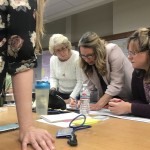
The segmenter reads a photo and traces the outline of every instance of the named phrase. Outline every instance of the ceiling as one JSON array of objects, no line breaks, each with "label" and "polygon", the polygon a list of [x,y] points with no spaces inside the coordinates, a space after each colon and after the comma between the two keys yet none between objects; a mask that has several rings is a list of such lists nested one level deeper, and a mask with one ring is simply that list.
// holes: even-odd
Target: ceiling
[{"label": "ceiling", "polygon": [[92,8],[102,5],[106,4],[107,3],[114,1],[112,0],[47,0],[46,2],[44,16],[44,22],[46,23],[54,21],[58,19],[59,19],[75,14],[86,10]]}]

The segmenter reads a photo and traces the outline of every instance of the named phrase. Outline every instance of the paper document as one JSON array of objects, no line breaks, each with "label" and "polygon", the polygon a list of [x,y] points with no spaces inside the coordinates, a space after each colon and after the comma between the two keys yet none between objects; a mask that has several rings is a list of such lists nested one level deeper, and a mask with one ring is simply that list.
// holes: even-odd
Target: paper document
[{"label": "paper document", "polygon": [[46,121],[42,119],[38,119],[37,121],[39,122],[46,123],[47,124],[56,126],[65,128],[68,127],[69,127],[70,122],[55,122],[51,123]]},{"label": "paper document", "polygon": [[59,114],[51,115],[41,115],[40,117],[44,120],[51,123],[53,122],[68,121],[73,119],[79,115],[80,114],[72,112],[70,113]]},{"label": "paper document", "polygon": [[107,116],[123,119],[132,120],[137,121],[150,123],[150,119],[139,117],[134,116],[130,115],[115,115],[110,112],[110,110],[106,109],[102,109],[98,111],[90,111],[90,115],[99,116],[97,115],[103,116]]},{"label": "paper document", "polygon": [[[99,122],[101,120],[97,119],[91,118],[86,118],[84,125],[91,125]],[[76,125],[81,125],[84,121],[84,119],[81,119],[73,121],[73,124]]]},{"label": "paper document", "polygon": [[71,107],[69,103],[68,105],[67,103],[66,108],[68,110],[79,112],[79,108],[73,107]]}]

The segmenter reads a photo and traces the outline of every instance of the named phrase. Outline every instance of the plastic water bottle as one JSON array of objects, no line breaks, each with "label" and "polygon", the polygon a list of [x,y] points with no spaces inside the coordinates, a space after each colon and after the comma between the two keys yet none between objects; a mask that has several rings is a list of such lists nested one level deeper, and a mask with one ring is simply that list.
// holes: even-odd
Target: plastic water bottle
[{"label": "plastic water bottle", "polygon": [[50,83],[47,81],[37,81],[35,85],[35,89],[36,101],[36,113],[39,115],[47,115],[48,106],[49,96]]},{"label": "plastic water bottle", "polygon": [[83,84],[83,86],[80,93],[80,103],[81,101],[80,106],[80,114],[88,115],[90,110],[90,104],[89,106],[90,100],[90,92],[87,86],[87,84]]}]

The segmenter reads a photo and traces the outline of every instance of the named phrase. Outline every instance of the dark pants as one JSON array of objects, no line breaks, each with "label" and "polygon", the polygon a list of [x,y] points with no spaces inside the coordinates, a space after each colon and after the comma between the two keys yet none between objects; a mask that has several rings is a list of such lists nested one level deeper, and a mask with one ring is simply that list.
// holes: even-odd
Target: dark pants
[{"label": "dark pants", "polygon": [[64,99],[69,99],[70,97],[70,93],[68,94],[66,94],[58,92],[57,95],[58,95]]}]

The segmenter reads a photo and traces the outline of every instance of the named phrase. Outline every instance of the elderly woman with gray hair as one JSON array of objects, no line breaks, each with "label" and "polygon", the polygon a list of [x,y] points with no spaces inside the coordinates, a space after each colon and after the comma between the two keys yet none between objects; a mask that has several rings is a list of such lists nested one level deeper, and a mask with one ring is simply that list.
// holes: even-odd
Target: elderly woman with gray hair
[{"label": "elderly woman with gray hair", "polygon": [[66,103],[70,103],[71,100],[75,100],[79,94],[80,90],[82,86],[81,70],[79,66],[78,59],[79,61],[79,52],[74,50],[72,50],[71,42],[69,41],[67,37],[61,34],[54,34],[50,37],[49,44],[49,50],[52,55],[53,53],[53,55],[50,59],[50,83],[51,87],[50,92],[55,91],[57,91],[57,94],[62,97],[65,101]]}]

